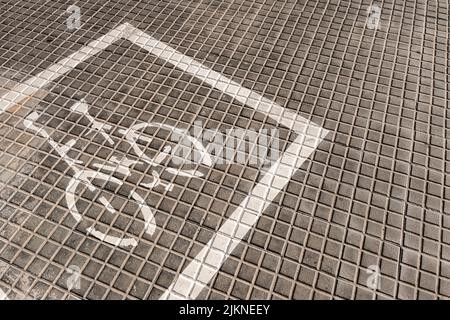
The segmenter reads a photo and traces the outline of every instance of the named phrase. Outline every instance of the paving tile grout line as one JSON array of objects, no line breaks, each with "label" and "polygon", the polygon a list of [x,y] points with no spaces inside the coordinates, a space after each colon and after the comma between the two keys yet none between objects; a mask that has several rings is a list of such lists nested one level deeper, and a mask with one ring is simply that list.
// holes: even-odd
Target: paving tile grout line
[{"label": "paving tile grout line", "polygon": [[41,72],[37,75],[16,86],[12,90],[1,97],[0,106],[0,114],[14,105],[35,94],[53,81],[67,73],[81,63],[105,49],[110,45],[121,39],[125,39],[153,54],[179,69],[195,77],[240,102],[266,115],[297,133],[297,137],[278,161],[276,161],[241,204],[223,224],[212,238],[178,276],[168,289],[160,298],[165,299],[195,299],[219,270],[225,261],[258,220],[260,216],[287,184],[292,176],[308,158],[327,135],[329,131],[315,124],[292,111],[286,109],[205,66],[191,58],[184,55],[138,29],[128,23],[124,23],[84,47]]}]

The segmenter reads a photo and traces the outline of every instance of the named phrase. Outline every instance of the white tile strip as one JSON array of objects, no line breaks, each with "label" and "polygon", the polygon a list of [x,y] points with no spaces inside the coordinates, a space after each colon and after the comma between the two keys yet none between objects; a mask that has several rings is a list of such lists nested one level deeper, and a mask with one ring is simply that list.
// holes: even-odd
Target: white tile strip
[{"label": "white tile strip", "polygon": [[249,231],[256,223],[261,215],[328,133],[328,131],[291,111],[286,109],[207,67],[175,50],[163,43],[129,24],[125,23],[84,47],[80,50],[50,67],[36,76],[17,86],[0,99],[0,113],[46,86],[52,81],[65,74],[74,68],[81,62],[86,60],[122,38],[126,39],[173,65],[177,68],[201,80],[246,105],[269,116],[277,122],[289,128],[297,133],[297,138],[265,174],[261,180],[205,246],[186,267],[161,297],[161,299],[195,299],[219,270],[225,261]]}]

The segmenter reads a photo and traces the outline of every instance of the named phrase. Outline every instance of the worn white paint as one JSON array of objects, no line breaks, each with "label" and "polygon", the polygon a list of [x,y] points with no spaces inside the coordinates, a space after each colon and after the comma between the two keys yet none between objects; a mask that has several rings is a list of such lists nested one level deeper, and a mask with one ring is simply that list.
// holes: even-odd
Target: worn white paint
[{"label": "worn white paint", "polygon": [[290,180],[293,175],[302,165],[328,133],[325,129],[269,100],[190,58],[129,24],[125,23],[96,40],[32,78],[17,86],[7,94],[2,97],[0,103],[0,112],[19,102],[68,72],[84,61],[103,50],[119,39],[124,38],[171,64],[177,68],[203,81],[213,87],[223,92],[241,103],[267,115],[279,123],[289,128],[297,133],[297,138],[265,174],[258,184],[206,245],[178,276],[167,291],[162,295],[161,299],[195,299],[218,271],[224,262],[248,232],[255,224],[263,212]]},{"label": "worn white paint", "polygon": [[9,300],[7,295],[1,288],[0,290],[0,301],[3,300]]},{"label": "worn white paint", "polygon": [[89,120],[92,130],[97,130],[111,146],[115,143],[114,142],[110,136],[106,133],[106,130],[111,130],[112,126],[107,124],[106,123],[97,121],[89,114],[88,109],[89,108],[87,102],[83,99],[80,100],[73,105],[72,104],[71,110],[74,112],[82,114]]},{"label": "worn white paint", "polygon": [[110,45],[120,39],[121,39],[127,26],[128,25],[124,24],[109,32],[109,33],[90,43],[86,46],[43,71],[15,87],[1,98],[0,103],[0,113],[5,111],[10,107],[26,98],[34,95],[39,90],[45,87],[58,78],[63,75],[74,69],[77,65],[104,50]]},{"label": "worn white paint", "polygon": [[[42,128],[37,127],[34,123],[38,117],[38,113],[32,112],[23,122],[26,128],[31,130],[45,138],[53,148],[67,164],[71,168],[74,173],[66,188],[65,198],[70,214],[78,223],[83,219],[76,205],[76,199],[78,195],[76,191],[80,183],[86,185],[90,191],[95,191],[95,186],[90,182],[94,179],[101,180],[113,183],[119,186],[123,186],[123,181],[106,174],[92,170],[88,170],[78,167],[79,162],[69,157],[67,153],[68,149],[75,144],[74,140],[69,141],[69,143],[62,147],[52,139],[48,133]],[[133,190],[130,195],[139,205],[139,209],[144,219],[144,229],[147,234],[151,236],[156,230],[156,222],[152,211],[145,201],[137,192]],[[110,236],[95,229],[93,225],[86,229],[88,233],[101,240],[116,246],[136,246],[138,242],[133,238],[121,238],[114,236]],[[115,213],[115,210],[106,198],[100,196],[99,200],[106,208],[111,213]],[[131,164],[130,160],[126,159],[121,162],[125,164]],[[108,168],[115,170],[113,166]]]}]

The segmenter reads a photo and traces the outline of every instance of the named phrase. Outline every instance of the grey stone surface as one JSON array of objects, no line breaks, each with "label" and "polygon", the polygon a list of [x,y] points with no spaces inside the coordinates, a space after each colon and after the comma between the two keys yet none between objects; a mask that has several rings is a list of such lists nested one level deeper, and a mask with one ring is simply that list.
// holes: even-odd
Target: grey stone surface
[{"label": "grey stone surface", "polygon": [[[201,294],[201,299],[450,299],[450,123],[449,6],[447,1],[394,0],[382,1],[381,26],[377,31],[366,28],[368,1],[288,0],[77,1],[82,13],[82,29],[72,31],[66,29],[67,1],[3,1],[0,14],[0,94],[72,53],[125,21],[233,80],[325,128],[331,132],[298,171]],[[139,238],[139,245],[131,250],[108,245],[86,234],[84,224],[77,224],[68,212],[64,194],[72,172],[43,139],[25,130],[21,123],[31,109],[40,110],[39,124],[52,132],[52,138],[59,143],[79,139],[70,154],[92,169],[92,164],[118,154],[129,154],[130,148],[116,131],[138,121],[160,121],[189,127],[195,120],[203,120],[212,128],[276,128],[278,124],[124,40],[112,45],[54,82],[37,101],[29,101],[0,114],[0,286],[11,298],[58,299],[157,299],[261,178],[259,167],[234,164],[211,167],[204,179],[176,178],[174,192],[140,190],[156,210],[158,229],[153,238],[143,233],[143,223],[126,197],[149,172],[137,166],[120,188],[112,184],[105,185],[105,192],[121,212],[111,217],[86,188],[80,188],[78,206],[83,217],[119,235],[129,234]],[[69,104],[83,97],[92,105],[91,116],[112,126],[115,146],[108,145],[100,135],[86,135],[88,120],[69,111]],[[80,288],[67,289],[67,268],[73,264],[81,269]],[[369,266],[378,266],[382,275],[377,291],[366,287]],[[155,152],[168,142],[167,132],[154,132],[149,150]],[[284,148],[293,140],[288,129],[279,127]]]}]

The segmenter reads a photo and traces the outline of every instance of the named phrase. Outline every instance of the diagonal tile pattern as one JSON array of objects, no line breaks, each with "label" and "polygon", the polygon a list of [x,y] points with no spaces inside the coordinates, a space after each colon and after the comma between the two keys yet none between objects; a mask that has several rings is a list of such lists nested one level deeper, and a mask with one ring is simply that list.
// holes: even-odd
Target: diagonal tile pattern
[{"label": "diagonal tile pattern", "polygon": [[[77,142],[67,155],[94,171],[114,156],[136,158],[119,130],[141,122],[160,122],[192,131],[195,120],[201,120],[206,127],[222,131],[232,128],[277,129],[283,153],[300,137],[292,128],[276,121],[226,89],[241,87],[292,114],[329,133],[271,202],[228,258],[194,296],[198,299],[440,299],[450,298],[450,125],[449,4],[445,1],[405,0],[375,1],[381,9],[379,29],[367,28],[368,8],[372,3],[365,1],[226,0],[166,1],[79,1],[82,24],[79,30],[67,30],[67,1],[3,1],[0,17],[0,123],[0,289],[11,299],[160,299],[172,285],[263,178],[261,166],[248,164],[192,165],[206,176],[200,180],[160,175],[175,186],[171,192],[161,188],[149,190],[139,186],[152,172],[146,165],[134,166],[129,177],[118,177],[123,184],[105,183],[101,194],[121,213],[112,216],[97,199],[100,195],[85,188],[77,188],[77,206],[84,219],[79,223],[70,215],[65,193],[74,172],[42,137],[25,128],[24,121],[34,110],[40,114],[35,124],[47,131],[56,143],[63,145],[75,138]],[[228,80],[224,90],[185,70],[123,37],[81,60],[76,53],[125,22]],[[144,220],[129,196],[133,191],[142,194],[154,210],[158,227],[152,237],[145,232]],[[80,99],[86,99],[92,118],[111,127],[112,146],[101,134],[90,134],[88,118],[69,109]],[[131,236],[139,240],[135,248],[115,246],[85,233],[90,224],[119,237]],[[144,133],[154,139],[144,146],[152,156],[171,143],[167,130],[151,128]],[[72,54],[78,64],[69,70],[54,69],[61,76],[49,78],[45,72]],[[377,290],[368,288],[372,267],[377,267],[381,275]],[[69,290],[70,267],[76,266],[81,272],[80,282]],[[45,86],[28,83],[33,77],[45,81]]]}]

